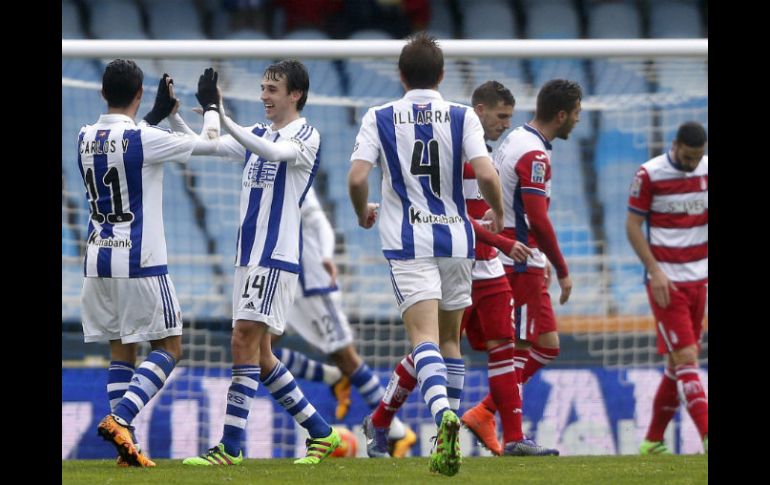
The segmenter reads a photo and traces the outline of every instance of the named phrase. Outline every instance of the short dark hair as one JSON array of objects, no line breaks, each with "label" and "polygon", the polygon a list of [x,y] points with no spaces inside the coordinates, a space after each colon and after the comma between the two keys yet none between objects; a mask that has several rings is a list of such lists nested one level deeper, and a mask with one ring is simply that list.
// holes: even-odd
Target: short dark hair
[{"label": "short dark hair", "polygon": [[402,74],[407,85],[411,89],[421,89],[432,88],[438,85],[444,66],[443,53],[435,38],[424,32],[420,32],[410,39],[408,43],[403,47],[399,58],[398,67]]},{"label": "short dark hair", "polygon": [[494,80],[490,80],[482,84],[475,89],[472,95],[471,102],[473,107],[479,104],[483,105],[486,107],[495,107],[501,101],[506,105],[515,106],[515,99],[510,90],[500,83]]},{"label": "short dark hair", "polygon": [[537,96],[535,118],[541,121],[548,122],[554,119],[560,111],[571,112],[582,98],[582,90],[580,86],[577,82],[561,79],[555,79],[549,81],[543,85]]},{"label": "short dark hair", "polygon": [[686,146],[696,148],[703,147],[707,140],[707,134],[704,128],[700,123],[693,121],[689,121],[682,124],[678,129],[676,136],[676,141]]},{"label": "short dark hair", "polygon": [[264,76],[273,80],[278,80],[279,76],[285,78],[287,83],[288,93],[299,89],[303,93],[297,103],[297,111],[301,111],[304,107],[306,103],[309,90],[309,75],[305,66],[299,61],[295,59],[286,59],[265,68]]},{"label": "short dark hair", "polygon": [[102,93],[107,102],[109,107],[120,108],[125,108],[131,103],[142,86],[143,80],[143,72],[134,61],[121,59],[115,59],[106,66],[102,79]]}]

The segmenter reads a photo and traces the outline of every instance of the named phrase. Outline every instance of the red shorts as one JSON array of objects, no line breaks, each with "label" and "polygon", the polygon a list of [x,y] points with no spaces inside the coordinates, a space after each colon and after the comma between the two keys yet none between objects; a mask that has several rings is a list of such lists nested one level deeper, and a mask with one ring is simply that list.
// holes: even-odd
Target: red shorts
[{"label": "red shorts", "polygon": [[545,284],[544,275],[536,273],[515,273],[512,266],[505,266],[506,274],[513,293],[514,303],[514,321],[517,340],[524,340],[535,343],[539,335],[557,331],[556,323],[549,293]]},{"label": "red shorts", "polygon": [[658,353],[662,355],[692,345],[700,346],[701,337],[707,297],[707,285],[689,286],[677,286],[678,291],[670,291],[671,300],[667,308],[663,309],[657,305],[653,298],[649,284],[647,284],[647,293],[656,323]]},{"label": "red shorts", "polygon": [[512,293],[505,278],[501,276],[497,285],[478,288],[475,281],[472,293],[472,305],[466,308],[462,320],[461,331],[465,331],[466,336],[473,350],[483,351],[487,350],[485,343],[490,340],[514,339],[514,332],[512,322]]}]

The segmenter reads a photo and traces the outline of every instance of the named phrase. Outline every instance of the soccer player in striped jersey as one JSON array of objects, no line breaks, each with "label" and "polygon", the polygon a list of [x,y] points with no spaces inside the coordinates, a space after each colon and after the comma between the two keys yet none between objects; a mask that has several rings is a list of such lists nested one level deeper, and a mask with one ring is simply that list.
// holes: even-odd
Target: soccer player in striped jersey
[{"label": "soccer player in striped jersey", "polygon": [[[340,443],[339,435],[305,397],[291,373],[272,353],[270,334],[283,334],[287,313],[292,305],[300,269],[300,211],[319,166],[320,134],[300,114],[306,102],[309,88],[309,77],[305,66],[297,60],[288,59],[269,66],[263,74],[261,98],[269,124],[258,123],[246,128],[239,126],[225,114],[221,97],[212,99],[212,93],[218,93],[216,72],[208,68],[199,79],[198,98],[204,111],[217,110],[221,123],[230,134],[218,138],[218,144],[211,154],[235,159],[244,163],[233,295],[233,332],[231,342],[233,358],[232,382],[228,392],[223,435],[219,443],[200,456],[187,458],[182,463],[189,465],[231,465],[242,463],[245,430],[250,408],[260,381],[273,397],[309,434],[306,456],[294,461],[295,464],[316,464],[328,456]],[[189,130],[179,118],[174,120],[176,129]]]},{"label": "soccer player in striped jersey", "polygon": [[[555,270],[561,291],[559,302],[565,305],[573,288],[567,265],[560,250],[554,229],[547,213],[550,201],[551,181],[551,142],[557,138],[566,139],[580,118],[582,90],[574,81],[555,79],[544,84],[537,95],[535,116],[532,121],[513,130],[498,147],[495,156],[495,164],[500,174],[506,211],[504,235],[518,241],[525,241],[534,253],[523,263],[517,263],[503,254],[499,256],[503,262],[514,296],[514,318],[516,333],[516,347],[514,356],[519,384],[525,384],[537,370],[555,359],[559,353],[559,341],[554,314],[546,284],[549,261]],[[492,403],[486,400],[491,412]]]},{"label": "soccer player in striped jersey", "polygon": [[[207,141],[194,134],[174,134],[155,126],[179,105],[173,94],[172,79],[165,74],[160,81],[153,109],[137,125],[134,120],[143,95],[143,72],[132,60],[116,59],[108,64],[102,77],[102,94],[108,105],[108,113],[101,115],[95,124],[81,127],[78,140],[78,164],[85,186],[85,193],[90,209],[84,266],[85,276],[82,293],[82,322],[85,342],[109,341],[111,358],[107,388],[111,411],[98,425],[98,433],[118,449],[118,465],[146,467],[156,465],[138,450],[131,425],[135,417],[163,386],[182,354],[182,315],[173,284],[168,274],[162,208],[163,162],[185,162],[191,154],[201,151],[208,146]],[[144,362],[135,369],[138,342],[149,342],[152,349]]]},{"label": "soccer player in striped jersey", "polygon": [[[473,349],[488,352],[490,393],[487,397],[500,412],[506,446],[504,450],[497,440],[494,413],[489,411],[481,404],[467,411],[461,420],[474,434],[481,443],[497,455],[507,454],[521,456],[558,454],[557,450],[546,449],[525,438],[522,432],[521,399],[513,362],[514,336],[511,315],[513,306],[511,290],[502,265],[497,256],[498,249],[518,262],[524,262],[531,252],[524,244],[486,230],[480,223],[489,207],[482,198],[471,165],[466,163],[464,169],[464,192],[469,214],[472,218],[476,239],[476,262],[473,269],[472,305],[464,310],[462,326]],[[485,140],[496,141],[510,125],[515,100],[509,90],[496,81],[488,81],[477,87],[472,96],[472,105],[483,127]],[[387,426],[416,384],[416,375],[411,357],[407,355],[396,367],[386,392],[371,418],[375,428]],[[459,396],[454,406],[459,407]]]},{"label": "soccer player in striped jersey", "polygon": [[[421,391],[439,429],[435,449],[430,458],[430,470],[451,476],[459,471],[461,456],[458,436],[461,422],[450,406],[448,392],[458,399],[463,382],[462,366],[452,366],[449,383],[446,358],[462,361],[458,342],[463,309],[471,304],[471,271],[474,255],[474,232],[466,210],[463,192],[463,166],[467,159],[473,167],[483,196],[491,207],[496,227],[502,227],[502,203],[499,179],[488,155],[480,122],[471,108],[444,100],[437,89],[443,77],[443,53],[434,38],[420,32],[403,47],[398,63],[405,96],[399,100],[371,108],[364,115],[351,158],[352,163],[348,179],[350,196],[361,227],[372,228],[377,217],[377,204],[368,202],[368,175],[374,165],[380,163],[383,169],[380,232],[384,256],[389,262],[394,293],[413,349],[412,355]],[[368,415],[363,426],[368,439],[374,440],[376,432]]]},{"label": "soccer player in striped jersey", "polygon": [[[702,440],[704,451],[708,453],[708,400],[698,374],[698,357],[707,297],[708,271],[708,158],[705,154],[706,131],[699,123],[691,121],[681,124],[669,151],[642,164],[631,184],[626,225],[627,237],[645,267],[645,281],[649,300],[656,323],[658,353],[666,355],[666,367],[653,402],[652,419],[646,436],[640,447],[640,454],[655,454],[670,453],[663,440],[665,430],[680,404],[680,394]],[[643,233],[642,224],[646,221],[648,227],[647,236]]]},{"label": "soccer player in striped jersey", "polygon": [[[287,328],[293,329],[302,336],[304,340],[332,359],[334,366],[312,360],[300,352],[284,348],[274,349],[274,353],[296,377],[329,384],[338,400],[335,419],[342,420],[350,407],[350,388],[352,384],[371,408],[376,407],[385,391],[377,375],[361,358],[353,345],[353,332],[343,310],[339,289],[336,283],[337,268],[333,260],[335,240],[334,231],[322,208],[314,189],[310,187],[301,210],[302,218],[301,234],[302,238],[301,271],[295,300],[287,315]],[[416,441],[416,434],[396,418],[388,436],[395,455],[402,458]],[[279,337],[273,334],[274,346]]]},{"label": "soccer player in striped jersey", "polygon": [[[512,321],[513,295],[502,264],[497,255],[499,249],[516,262],[524,263],[531,254],[529,248],[520,241],[514,241],[498,234],[491,234],[481,228],[477,230],[476,263],[473,269],[473,305],[466,309],[463,319],[463,328],[470,344],[475,350],[486,351],[488,355],[488,376],[490,391],[483,401],[463,414],[462,421],[488,449],[498,455],[523,456],[559,455],[557,450],[545,448],[526,438],[522,431],[522,402],[514,362],[515,347]],[[473,93],[472,104],[481,121],[486,140],[496,141],[509,126],[515,103],[512,93],[501,84],[491,81],[481,85]],[[465,192],[469,214],[476,219],[482,219],[489,207],[481,198],[472,168],[466,163]],[[488,409],[498,410],[502,424],[504,445],[500,445],[497,439],[494,412]]]}]

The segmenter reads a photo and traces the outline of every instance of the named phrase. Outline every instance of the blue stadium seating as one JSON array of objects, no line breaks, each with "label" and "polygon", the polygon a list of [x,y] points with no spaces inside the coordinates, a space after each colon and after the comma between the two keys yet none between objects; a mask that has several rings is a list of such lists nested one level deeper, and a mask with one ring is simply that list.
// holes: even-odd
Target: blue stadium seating
[{"label": "blue stadium seating", "polygon": [[[390,59],[372,59],[368,60],[352,59],[345,62],[348,78],[350,82],[350,95],[354,97],[375,97],[382,100],[389,100],[401,98],[404,93],[400,83],[397,68]],[[392,39],[391,35],[384,31],[378,30],[363,30],[352,33],[349,38],[353,40],[387,40]]]},{"label": "blue stadium seating", "polygon": [[[310,75],[310,86],[311,93],[333,96],[341,96],[343,92],[338,68],[334,65],[332,61],[320,59],[299,59],[304,63],[308,70]],[[288,40],[311,40],[329,39],[329,36],[320,30],[312,29],[300,29],[291,32],[284,37]]]},{"label": "blue stadium seating", "polygon": [[164,0],[160,2],[156,1],[145,2],[148,21],[148,29],[151,36],[158,39],[205,39],[206,37],[203,31],[202,22],[192,0]]},{"label": "blue stadium seating", "polygon": [[[654,88],[658,93],[689,94],[689,101],[663,105],[655,127],[648,113],[636,113],[634,121],[617,123],[607,111],[598,116],[594,161],[597,177],[597,195],[604,208],[607,254],[611,255],[612,295],[622,312],[637,312],[642,269],[626,239],[624,225],[628,185],[637,167],[649,158],[650,133],[658,127],[668,148],[679,124],[691,118],[707,125],[708,97],[688,92],[693,76],[701,86],[707,75],[707,62],[682,69],[683,63],[656,62],[653,78],[640,62],[624,63],[603,59],[588,61],[552,59],[525,63],[516,59],[471,59],[456,78],[448,77],[441,86],[458,99],[483,81],[495,78],[508,86],[520,101],[527,83],[536,89],[549,79],[560,77],[579,81],[586,95],[619,96],[648,93]],[[697,2],[649,0],[642,4],[633,0],[606,2],[563,0],[475,0],[471,7],[460,1],[460,37],[475,39],[511,39],[520,37],[517,13],[526,13],[523,31],[529,39],[582,38],[579,9],[585,9],[586,38],[644,38],[640,6],[649,7],[649,36],[657,38],[697,38],[706,33]],[[229,31],[228,14],[219,0],[195,1],[101,0],[62,1],[62,38],[169,38],[206,39],[198,7],[214,16],[208,21],[213,38],[266,39],[267,34],[254,30]],[[238,219],[240,162],[201,160],[194,156],[187,167],[198,175],[195,187],[206,209],[206,230],[215,240],[220,261],[211,265],[175,263],[170,270],[178,291],[185,299],[182,310],[198,316],[223,316],[230,307],[207,300],[209,294],[229,300],[230,285],[219,286],[215,266],[231,279]],[[302,113],[322,134],[321,171],[329,182],[321,198],[333,205],[333,224],[345,239],[349,258],[371,257],[373,247],[379,256],[379,231],[359,228],[347,194],[346,180],[351,149],[365,108],[309,104]],[[554,140],[554,173],[551,212],[560,243],[567,259],[594,255],[587,195],[584,190],[581,143],[594,136],[589,112],[584,110],[579,124],[568,141]],[[403,95],[393,60],[351,61],[336,64],[327,60],[308,60],[312,96],[372,96],[389,101]],[[95,121],[104,108],[97,90],[62,87],[63,99],[78,106],[76,113],[62,102],[62,172],[66,195],[79,206],[77,229],[85,230],[88,218],[74,144],[80,125]],[[204,231],[196,225],[194,209],[178,167],[172,165],[166,169],[165,209],[169,255],[208,255]],[[184,61],[178,65],[138,60],[145,73],[146,96],[140,114],[149,109],[158,75],[167,69],[180,83],[184,107],[197,106],[189,88],[209,61]],[[233,93],[258,95],[260,75],[271,59],[227,61],[220,66],[223,87]],[[62,78],[99,83],[105,62],[63,58]],[[427,30],[440,38],[451,38],[455,31],[449,0],[431,0],[432,14]],[[231,115],[243,125],[264,119],[262,104],[233,98]],[[380,286],[388,281],[388,265],[384,264],[349,269],[355,275],[372,274]],[[328,39],[324,32],[304,28],[284,36],[288,39]],[[72,228],[63,227],[63,255],[77,255]],[[381,170],[377,167],[370,176],[370,200],[380,200]],[[354,32],[352,39],[391,38],[383,31]],[[372,314],[391,314],[393,301],[373,304]],[[516,108],[512,126],[529,121],[533,114]],[[79,5],[88,9],[88,29],[80,19]],[[62,278],[79,276],[80,268],[68,268]],[[574,295],[598,291],[591,285],[584,285]],[[458,61],[447,60],[448,71]],[[282,35],[281,24],[274,29]]]},{"label": "blue stadium seating", "polygon": [[89,2],[90,8],[90,32],[95,38],[110,39],[147,39],[142,22],[141,13],[136,3],[128,0],[114,0],[109,2],[97,1]]},{"label": "blue stadium seating", "polygon": [[64,0],[62,3],[62,26],[61,24],[62,39],[85,39],[86,37],[82,27],[80,14],[76,5],[70,0]]},{"label": "blue stadium seating", "polygon": [[[488,1],[475,3],[474,8],[465,9],[462,18],[462,34],[465,39],[514,39],[520,37],[517,30],[515,13],[506,2]],[[469,67],[470,86],[477,86],[483,82],[492,79],[500,81],[513,91],[515,97],[517,86],[527,82],[527,78],[521,59],[468,59]],[[509,81],[514,79],[517,83]]]},{"label": "blue stadium seating", "polygon": [[[600,3],[592,6],[589,11],[588,20],[588,37],[600,39],[621,38],[642,38],[642,24],[641,17],[635,6],[627,3]],[[649,92],[649,86],[647,81],[638,71],[628,65],[614,60],[600,59],[595,59],[590,63],[594,81],[593,94],[611,94],[642,93]]]},{"label": "blue stadium seating", "polygon": [[448,0],[431,0],[431,17],[426,31],[438,38],[452,38],[454,29],[453,22]]},{"label": "blue stadium seating", "polygon": [[[581,37],[579,21],[577,13],[572,5],[558,2],[536,3],[527,10],[527,37],[533,39],[576,39]],[[582,59],[534,59],[529,61],[532,73],[534,86],[538,88],[548,81],[557,78],[567,79],[578,82],[587,95],[589,86]],[[582,122],[576,125],[571,136],[582,139],[588,138],[592,136],[589,112],[585,111],[581,114]]]},{"label": "blue stadium seating", "polygon": [[699,38],[703,36],[703,31],[698,8],[694,3],[690,3],[677,1],[654,1],[650,3],[650,19],[649,26],[651,38]]}]

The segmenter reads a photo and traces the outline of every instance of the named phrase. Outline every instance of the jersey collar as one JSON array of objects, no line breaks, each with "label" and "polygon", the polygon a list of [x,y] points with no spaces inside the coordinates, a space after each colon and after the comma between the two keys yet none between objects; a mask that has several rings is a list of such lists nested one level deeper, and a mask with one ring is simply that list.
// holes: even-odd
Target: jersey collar
[{"label": "jersey collar", "polygon": [[433,99],[438,100],[443,100],[442,95],[438,91],[429,89],[412,89],[405,94],[403,99],[409,101],[419,101],[424,102],[426,99],[431,100]]},{"label": "jersey collar", "polygon": [[543,136],[541,132],[533,127],[527,123],[524,125],[524,129],[536,135],[542,142],[547,150],[552,150],[552,146],[550,142]]},{"label": "jersey collar", "polygon": [[[291,122],[277,131],[281,138],[289,138],[295,134],[303,125],[307,124],[306,118],[301,117]],[[273,133],[277,132],[271,129],[269,130]]]},{"label": "jersey collar", "polygon": [[685,171],[680,163],[676,162],[671,156],[671,152],[667,150],[666,155],[667,160],[671,166],[675,169],[679,171]]},{"label": "jersey collar", "polygon": [[131,125],[135,125],[135,121],[128,116],[123,114],[114,113],[112,114],[104,114],[100,115],[98,122],[101,123],[108,123],[127,122],[131,124]]}]

